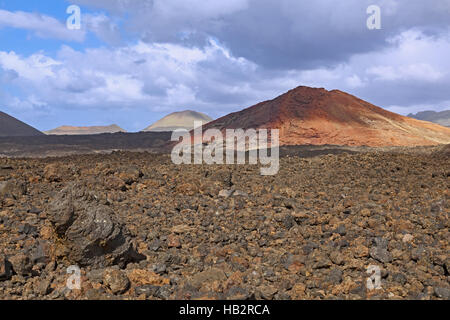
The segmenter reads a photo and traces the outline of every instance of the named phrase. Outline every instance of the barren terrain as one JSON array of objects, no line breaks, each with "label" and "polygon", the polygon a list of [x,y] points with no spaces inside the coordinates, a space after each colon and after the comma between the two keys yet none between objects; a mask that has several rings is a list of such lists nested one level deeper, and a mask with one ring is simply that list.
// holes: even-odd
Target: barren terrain
[{"label": "barren terrain", "polygon": [[[450,165],[448,146],[404,150],[356,149],[318,149],[302,147],[284,148],[278,176],[259,176],[259,166],[175,166],[168,155],[145,153],[115,152],[108,155],[81,155],[58,158],[34,159],[0,159],[0,299],[335,299],[450,299],[449,272],[449,189]],[[77,264],[82,270],[82,290],[68,290],[66,268]],[[371,264],[381,268],[381,289],[370,291],[366,288],[367,269]]]},{"label": "barren terrain", "polygon": [[148,151],[161,152],[166,150],[166,146],[171,137],[171,132],[143,132],[141,133],[122,133],[87,135],[64,135],[24,137],[0,137],[0,157],[43,157],[96,153],[109,153],[116,150]]}]

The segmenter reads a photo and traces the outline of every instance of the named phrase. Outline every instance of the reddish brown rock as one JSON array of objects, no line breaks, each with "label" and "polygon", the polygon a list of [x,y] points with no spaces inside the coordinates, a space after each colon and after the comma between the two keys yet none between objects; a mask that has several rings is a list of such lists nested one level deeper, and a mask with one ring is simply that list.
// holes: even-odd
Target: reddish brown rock
[{"label": "reddish brown rock", "polygon": [[151,271],[140,269],[136,269],[131,271],[128,275],[128,277],[132,283],[135,287],[146,285],[150,285],[161,286],[170,284],[170,280],[159,275]]}]

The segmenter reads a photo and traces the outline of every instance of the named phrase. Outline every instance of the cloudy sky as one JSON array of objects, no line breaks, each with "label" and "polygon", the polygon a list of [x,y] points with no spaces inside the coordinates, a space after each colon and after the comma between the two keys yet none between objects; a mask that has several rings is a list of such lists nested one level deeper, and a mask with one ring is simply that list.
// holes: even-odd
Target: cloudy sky
[{"label": "cloudy sky", "polygon": [[[395,112],[406,114],[426,109],[441,110],[450,109],[450,0],[315,0],[116,0],[52,0],[40,1],[18,0],[0,0],[0,109],[42,130],[50,129],[60,125],[103,125],[115,123],[130,131],[139,131],[170,112],[192,109],[217,117],[275,97],[296,86],[303,85],[343,90]],[[81,8],[81,30],[70,30],[66,25],[67,7],[74,4]],[[381,30],[367,29],[367,9],[372,4],[381,8]]]}]

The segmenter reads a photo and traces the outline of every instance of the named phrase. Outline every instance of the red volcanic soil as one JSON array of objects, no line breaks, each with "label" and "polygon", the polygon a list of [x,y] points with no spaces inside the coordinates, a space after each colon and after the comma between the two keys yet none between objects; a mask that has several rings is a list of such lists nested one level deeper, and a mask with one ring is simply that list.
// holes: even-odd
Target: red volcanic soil
[{"label": "red volcanic soil", "polygon": [[344,92],[337,90],[328,91],[322,88],[298,87],[272,100],[263,102],[239,112],[233,113],[218,119],[204,126],[204,129],[217,128],[221,130],[241,128],[245,129],[254,128],[280,129],[280,145],[322,145],[326,144],[360,146],[364,145],[376,147],[381,146],[411,146],[445,144],[450,144],[450,128],[445,127],[429,122],[413,119],[390,112]]}]

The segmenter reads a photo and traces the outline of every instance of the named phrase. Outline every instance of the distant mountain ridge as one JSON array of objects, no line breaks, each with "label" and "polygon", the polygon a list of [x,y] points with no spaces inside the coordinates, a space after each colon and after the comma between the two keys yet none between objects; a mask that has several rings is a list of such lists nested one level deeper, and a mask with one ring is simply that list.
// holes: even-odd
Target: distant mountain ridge
[{"label": "distant mountain ridge", "polygon": [[36,129],[13,117],[5,113],[0,111],[0,137],[16,137],[37,136],[44,135],[43,133]]},{"label": "distant mountain ridge", "polygon": [[175,112],[166,116],[160,120],[143,130],[145,132],[156,132],[173,131],[179,129],[183,129],[190,130],[194,129],[194,121],[201,121],[203,125],[204,125],[214,120],[206,114],[194,111],[188,110],[187,111]]},{"label": "distant mountain ridge", "polygon": [[52,130],[47,131],[43,132],[48,135],[88,135],[97,134],[110,133],[127,132],[118,125],[114,124],[107,126],[89,126],[85,127],[69,126],[61,126]]},{"label": "distant mountain ridge", "polygon": [[420,120],[433,122],[444,126],[450,127],[450,110],[447,110],[439,112],[433,111],[425,111],[419,112],[415,114],[410,113],[408,116],[409,117]]}]

